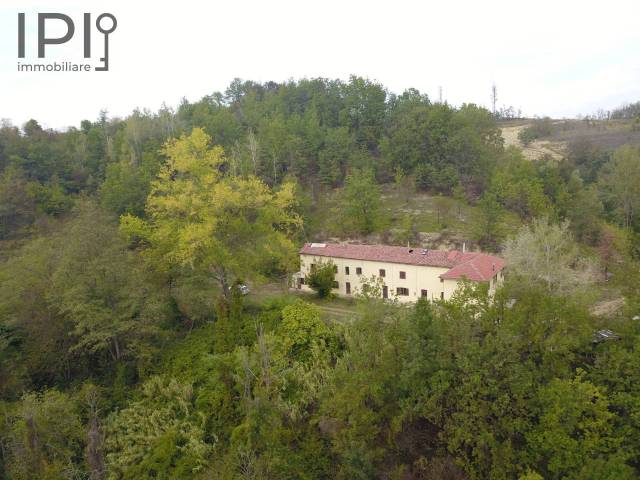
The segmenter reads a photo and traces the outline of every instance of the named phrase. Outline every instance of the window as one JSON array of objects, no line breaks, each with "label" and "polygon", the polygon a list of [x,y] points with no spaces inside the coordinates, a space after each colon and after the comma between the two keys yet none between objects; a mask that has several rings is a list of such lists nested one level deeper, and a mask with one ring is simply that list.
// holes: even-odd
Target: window
[{"label": "window", "polygon": [[428,298],[428,291],[426,289],[422,289],[421,292],[421,297],[426,298]]},{"label": "window", "polygon": [[336,265],[333,266],[334,272],[334,273],[338,273],[338,266]]},{"label": "window", "polygon": [[345,266],[345,275],[349,275],[350,273],[350,271],[349,266]]},{"label": "window", "polygon": [[399,274],[399,278],[402,279],[406,279],[406,272],[402,271],[400,271]]},{"label": "window", "polygon": [[379,276],[381,277],[385,277],[386,274],[385,269],[380,269],[379,272]]},{"label": "window", "polygon": [[399,287],[397,289],[397,295],[400,296],[408,296],[409,294],[409,288]]},{"label": "window", "polygon": [[346,282],[345,286],[346,290],[346,294],[351,294],[351,289],[350,282]]},{"label": "window", "polygon": [[442,299],[440,300],[444,300],[444,292],[441,292],[440,298]]},{"label": "window", "polygon": [[306,280],[305,279],[304,277],[300,277],[299,280],[299,284],[301,285],[305,285]]},{"label": "window", "polygon": [[339,289],[339,282],[335,281],[333,283],[333,288],[335,289]]},{"label": "window", "polygon": [[440,278],[440,283],[444,283],[444,279],[442,278]]},{"label": "window", "polygon": [[356,273],[357,275],[361,275],[362,273],[362,268],[360,267],[356,267]]}]

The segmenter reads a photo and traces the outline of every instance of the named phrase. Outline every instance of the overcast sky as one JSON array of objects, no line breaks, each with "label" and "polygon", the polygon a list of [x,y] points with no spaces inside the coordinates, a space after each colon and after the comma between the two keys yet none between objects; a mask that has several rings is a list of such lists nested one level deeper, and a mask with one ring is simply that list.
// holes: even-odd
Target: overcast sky
[{"label": "overcast sky", "polygon": [[[640,0],[578,1],[412,1],[339,0],[303,1],[255,0],[175,1],[107,0],[57,1],[0,0],[0,118],[8,118],[18,125],[33,117],[49,128],[77,127],[82,119],[96,119],[101,108],[108,110],[110,116],[125,116],[137,107],[157,110],[163,102],[175,107],[183,96],[192,101],[215,91],[223,91],[234,77],[261,81],[320,76],[345,79],[353,73],[379,81],[394,93],[413,86],[437,99],[439,85],[449,103],[472,102],[489,106],[491,83],[497,83],[499,104],[512,105],[528,115],[573,116],[640,100]],[[110,38],[110,72],[58,73],[17,72],[17,12],[26,12],[28,61],[36,61],[36,12],[62,12],[74,18],[77,34],[68,44],[47,47],[47,60],[82,60],[82,12],[90,12],[94,19],[102,12],[114,13],[119,24]],[[92,64],[96,64],[102,49],[102,36],[94,31]],[[48,36],[64,33],[63,25],[52,21]]]}]

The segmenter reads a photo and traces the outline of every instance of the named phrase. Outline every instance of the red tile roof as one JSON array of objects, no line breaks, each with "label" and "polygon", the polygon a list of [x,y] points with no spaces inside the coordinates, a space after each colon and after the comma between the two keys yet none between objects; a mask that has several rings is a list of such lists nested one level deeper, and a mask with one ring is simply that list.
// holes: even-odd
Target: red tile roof
[{"label": "red tile roof", "polygon": [[318,256],[353,259],[358,260],[386,262],[422,266],[448,268],[449,270],[439,276],[444,279],[460,279],[464,278],[475,281],[488,281],[505,266],[505,262],[502,258],[481,253],[471,252],[465,253],[455,250],[448,251],[380,245],[365,245],[308,243],[303,246],[299,253]]}]

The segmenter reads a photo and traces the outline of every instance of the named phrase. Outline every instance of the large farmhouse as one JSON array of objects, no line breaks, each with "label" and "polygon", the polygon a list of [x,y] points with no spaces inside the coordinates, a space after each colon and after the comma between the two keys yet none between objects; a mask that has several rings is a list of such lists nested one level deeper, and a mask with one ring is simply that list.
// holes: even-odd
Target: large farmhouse
[{"label": "large farmhouse", "polygon": [[475,252],[447,251],[383,245],[359,245],[316,243],[307,243],[300,251],[300,272],[294,276],[295,289],[310,290],[305,280],[314,264],[331,261],[335,267],[335,276],[334,293],[348,297],[358,293],[363,279],[369,279],[373,276],[381,277],[383,284],[382,294],[384,298],[394,297],[403,302],[413,302],[422,296],[431,300],[442,299],[446,300],[451,297],[463,279],[475,282],[486,282],[489,287],[489,294],[493,295],[497,286],[503,281],[504,259],[494,256]]}]

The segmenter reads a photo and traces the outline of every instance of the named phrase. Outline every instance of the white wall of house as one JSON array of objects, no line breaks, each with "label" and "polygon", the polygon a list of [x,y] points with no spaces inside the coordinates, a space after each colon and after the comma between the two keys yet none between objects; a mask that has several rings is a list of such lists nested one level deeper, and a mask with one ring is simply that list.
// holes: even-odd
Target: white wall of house
[{"label": "white wall of house", "polygon": [[[383,280],[388,289],[389,297],[396,298],[401,302],[414,302],[422,296],[422,290],[426,290],[428,300],[450,299],[458,286],[458,280],[442,280],[438,277],[450,269],[446,268],[412,265],[384,262],[347,259],[300,254],[301,275],[306,279],[312,264],[330,261],[338,267],[335,279],[338,283],[338,288],[334,289],[334,293],[343,296],[353,296],[359,292],[362,279],[370,279],[372,275],[379,276],[382,268],[385,272]],[[404,288],[408,289],[408,295],[399,294],[398,288]],[[307,284],[301,286],[301,290],[310,291]],[[356,268],[362,268],[362,273],[358,276]],[[347,294],[347,283],[350,283],[350,294]],[[404,272],[405,279],[401,278],[400,272]],[[349,267],[349,274],[346,273],[346,267]]]}]

